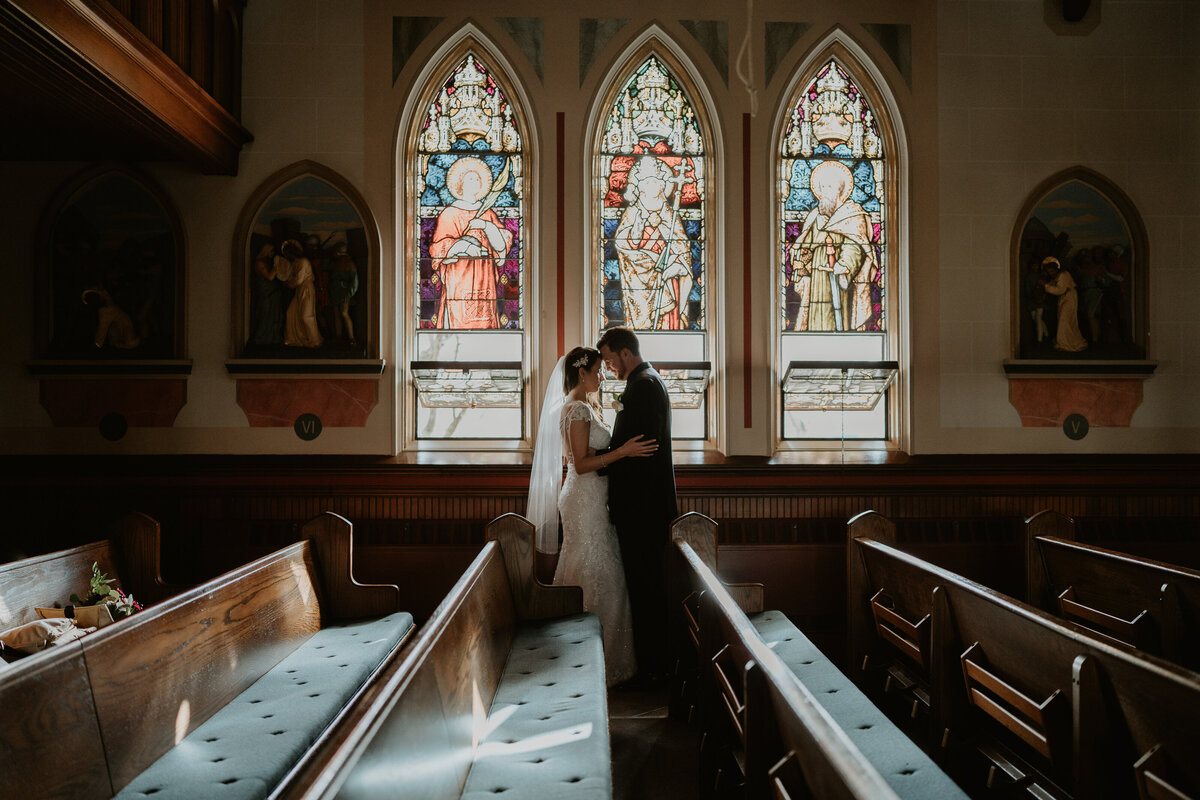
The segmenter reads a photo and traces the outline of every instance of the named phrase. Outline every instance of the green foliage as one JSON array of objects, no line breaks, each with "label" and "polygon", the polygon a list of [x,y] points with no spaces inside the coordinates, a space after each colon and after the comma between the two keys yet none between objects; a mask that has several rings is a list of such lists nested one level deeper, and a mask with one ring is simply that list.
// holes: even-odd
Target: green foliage
[{"label": "green foliage", "polygon": [[98,563],[94,562],[92,566],[92,574],[89,586],[89,594],[81,600],[77,594],[72,594],[70,599],[73,604],[86,606],[104,604],[108,604],[113,613],[114,619],[130,615],[142,608],[131,595],[127,595],[118,588],[112,586],[114,579],[99,570]]}]

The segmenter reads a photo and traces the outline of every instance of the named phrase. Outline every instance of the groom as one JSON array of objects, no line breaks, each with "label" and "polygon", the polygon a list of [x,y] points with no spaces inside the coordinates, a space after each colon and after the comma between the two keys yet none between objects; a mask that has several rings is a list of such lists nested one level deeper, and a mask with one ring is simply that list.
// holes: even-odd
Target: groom
[{"label": "groom", "polygon": [[637,338],[631,329],[618,327],[605,330],[596,346],[609,370],[627,383],[619,397],[610,446],[597,454],[612,451],[639,434],[658,443],[658,448],[650,457],[622,459],[599,471],[608,476],[610,518],[616,528],[631,606],[635,654],[640,671],[635,681],[645,689],[664,685],[667,677],[667,612],[665,560],[669,538],[669,526],[678,514],[672,456],[670,403],[666,387],[657,372],[641,358]]}]

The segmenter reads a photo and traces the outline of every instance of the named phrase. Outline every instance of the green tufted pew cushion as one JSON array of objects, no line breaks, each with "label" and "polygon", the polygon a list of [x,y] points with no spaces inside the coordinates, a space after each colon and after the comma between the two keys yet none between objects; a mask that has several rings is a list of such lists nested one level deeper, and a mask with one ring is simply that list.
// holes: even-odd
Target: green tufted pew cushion
[{"label": "green tufted pew cushion", "polygon": [[612,798],[611,760],[601,626],[596,615],[585,613],[552,620],[524,622],[518,626],[512,648],[489,712],[487,732],[480,742],[462,797],[466,798],[553,800],[560,798]]},{"label": "green tufted pew cushion", "polygon": [[382,618],[331,625],[321,629],[249,688],[187,736],[116,795],[118,799],[149,798],[156,800],[244,800],[267,797],[393,648],[413,626],[412,615],[400,611]]},{"label": "green tufted pew cushion", "polygon": [[767,611],[748,616],[760,637],[792,671],[900,797],[920,800],[968,797],[925,753],[876,706],[780,611]]}]

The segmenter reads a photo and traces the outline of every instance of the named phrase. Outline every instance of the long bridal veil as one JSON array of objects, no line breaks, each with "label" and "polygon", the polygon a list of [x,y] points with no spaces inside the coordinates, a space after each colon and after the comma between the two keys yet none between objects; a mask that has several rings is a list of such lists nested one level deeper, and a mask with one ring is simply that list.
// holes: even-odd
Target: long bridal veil
[{"label": "long bridal veil", "polygon": [[561,488],[563,473],[563,438],[560,428],[560,418],[565,399],[563,388],[565,361],[564,355],[557,362],[548,380],[539,422],[530,477],[526,517],[536,528],[536,549],[547,554],[556,554],[559,548],[558,534],[559,530],[558,497]]}]

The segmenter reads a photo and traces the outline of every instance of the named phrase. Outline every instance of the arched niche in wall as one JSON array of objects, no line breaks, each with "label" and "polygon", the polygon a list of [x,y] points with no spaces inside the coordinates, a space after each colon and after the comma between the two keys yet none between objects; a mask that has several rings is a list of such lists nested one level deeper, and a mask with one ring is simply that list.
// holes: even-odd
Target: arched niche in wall
[{"label": "arched niche in wall", "polygon": [[319,360],[328,359],[372,359],[378,355],[378,232],[360,194],[341,175],[315,162],[302,161],[273,174],[254,193],[239,216],[233,250],[233,351],[234,358]]},{"label": "arched niche in wall", "polygon": [[1146,358],[1148,251],[1148,238],[1136,208],[1122,190],[1100,174],[1080,166],[1056,174],[1041,183],[1031,194],[1021,212],[1012,236],[1014,305],[1012,323],[1013,351],[1017,359],[1077,361],[1082,360],[1128,361]]},{"label": "arched niche in wall", "polygon": [[385,365],[379,357],[379,233],[374,219],[360,193],[336,171],[312,161],[300,161],[269,176],[250,197],[238,218],[232,247],[231,356],[226,369],[238,377],[237,400],[253,427],[294,427],[301,438],[312,441],[323,427],[362,427],[378,399],[378,377]]},{"label": "arched niche in wall", "polygon": [[1147,360],[1149,246],[1146,230],[1133,203],[1120,188],[1096,171],[1076,166],[1049,177],[1032,191],[1016,221],[1011,240],[1011,336],[1013,357],[1003,364],[1009,380],[1009,399],[1026,427],[1061,427],[1070,439],[1091,427],[1128,427],[1143,397],[1142,382],[1154,373],[1155,363]]},{"label": "arched niche in wall", "polygon": [[36,285],[34,351],[29,371],[41,380],[40,400],[55,427],[97,427],[103,437],[116,442],[132,427],[170,427],[186,400],[186,381],[192,364],[184,358],[186,325],[186,249],[182,224],[173,203],[153,179],[125,165],[99,164],[76,174],[61,187],[44,211],[37,238],[38,281]]},{"label": "arched niche in wall", "polygon": [[60,189],[43,214],[38,249],[42,279],[38,287],[36,356],[49,360],[124,361],[169,360],[183,358],[185,325],[185,290],[184,237],[179,215],[165,193],[149,178],[125,166],[99,165],[74,176]]}]

